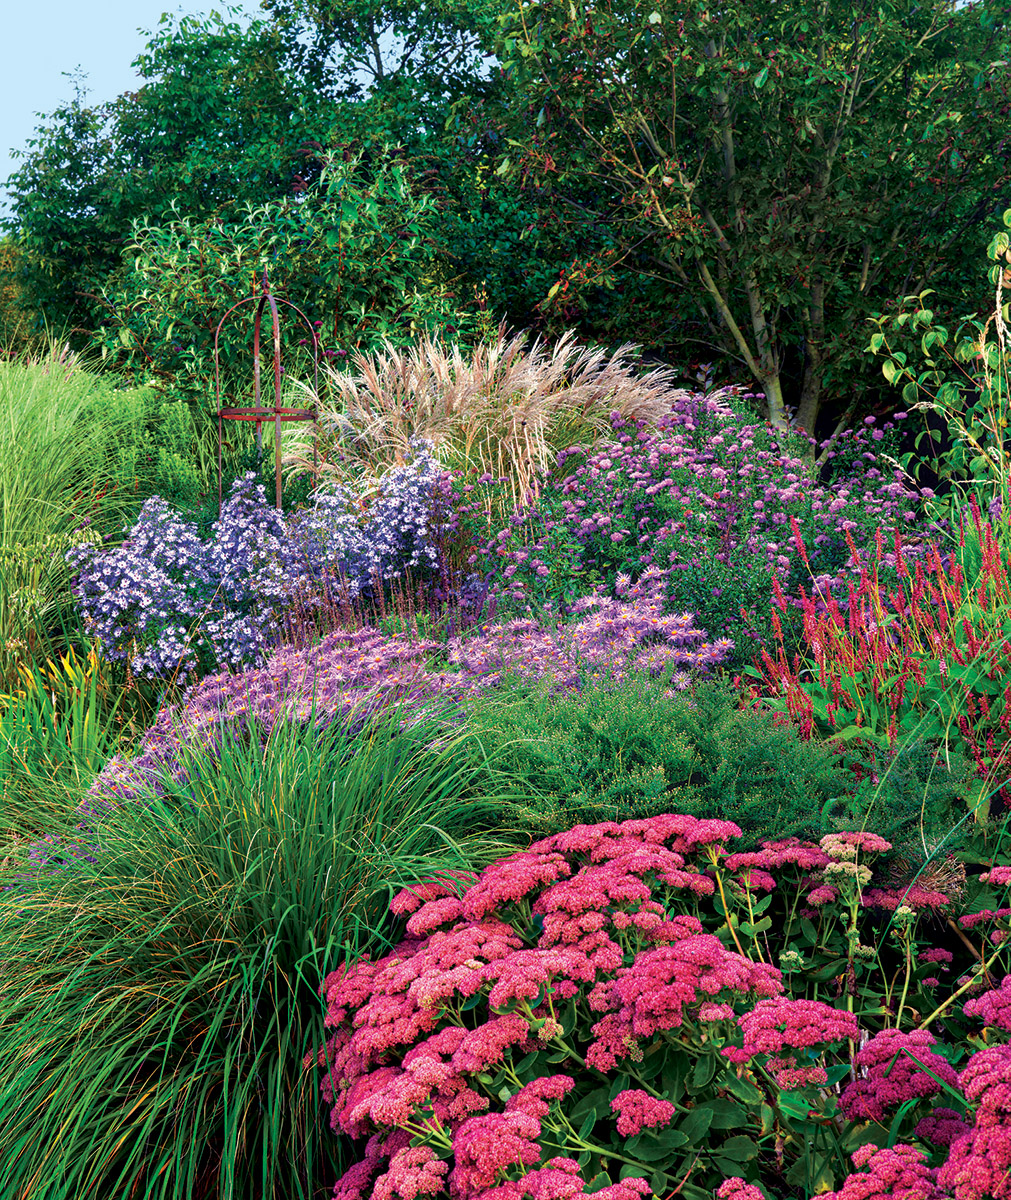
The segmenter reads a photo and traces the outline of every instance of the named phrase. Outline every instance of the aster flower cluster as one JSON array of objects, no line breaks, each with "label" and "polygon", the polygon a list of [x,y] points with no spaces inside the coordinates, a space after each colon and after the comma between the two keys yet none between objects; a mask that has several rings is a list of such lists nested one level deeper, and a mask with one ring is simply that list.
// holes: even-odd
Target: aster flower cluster
[{"label": "aster flower cluster", "polygon": [[[392,907],[407,917],[405,939],[383,958],[341,966],[324,981],[329,1041],[306,1061],[324,1068],[322,1087],[336,1132],[368,1140],[364,1160],[345,1174],[334,1193],[348,1200],[377,1194],[379,1183],[394,1167],[403,1134],[449,1163],[445,1186],[454,1200],[528,1196],[550,1198],[581,1194],[596,1174],[594,1194],[626,1200],[651,1192],[661,1138],[686,1110],[636,1073],[647,1047],[704,1045],[702,1009],[718,1007],[717,1019],[732,1017],[735,1005],[767,1002],[783,993],[780,972],[726,948],[693,917],[671,912],[675,897],[711,895],[714,883],[701,869],[740,831],[729,822],[675,816],[575,827],[487,867],[472,882],[430,881],[397,896]],[[603,1095],[594,1111],[597,1081],[617,1067],[633,1085]],[[646,1137],[641,1179],[626,1169]],[[672,1155],[689,1140],[683,1134],[670,1142]],[[588,1150],[604,1169],[586,1167]],[[427,1169],[435,1160],[418,1156]]]},{"label": "aster flower cluster", "polygon": [[399,578],[406,570],[424,566],[434,569],[439,563],[434,531],[440,519],[440,505],[436,503],[445,475],[429,444],[414,439],[410,461],[387,470],[378,480],[366,481],[356,489],[333,484],[314,490],[308,506],[293,513],[288,522],[289,547],[307,603],[319,600],[318,580],[332,578],[352,600],[375,586],[375,582]]},{"label": "aster flower cluster", "polygon": [[[692,604],[707,627],[741,641],[745,628],[758,641],[766,627],[770,581],[776,579],[791,593],[801,581],[833,586],[850,571],[845,533],[907,527],[916,517],[912,506],[918,498],[895,469],[885,466],[870,446],[892,430],[866,427],[847,436],[851,470],[829,486],[819,482],[801,456],[802,447],[764,425],[747,423],[730,404],[732,389],[703,395],[680,394],[670,415],[653,428],[612,416],[612,440],[591,450],[576,446],[559,453],[556,470],[542,485],[535,505],[514,515],[508,527],[480,536],[473,562],[495,580],[496,593],[506,602],[557,599],[566,594],[573,578],[596,575],[610,581],[619,572],[655,565],[674,568],[668,584],[674,602]],[[793,523],[806,549],[806,564],[793,555]],[[741,605],[750,613],[742,624]]]},{"label": "aster flower cluster", "polygon": [[[655,673],[669,689],[685,690],[691,677],[703,675],[727,656],[729,643],[709,640],[694,624],[690,613],[666,614],[662,596],[663,572],[652,571],[636,584],[619,584],[620,594],[610,598],[598,593],[583,599],[581,618],[571,626],[546,627],[529,618],[488,625],[442,644],[407,632],[387,637],[371,627],[330,634],[317,645],[298,650],[283,646],[261,667],[206,677],[190,689],[181,705],[164,707],[147,733],[135,759],[113,758],[91,788],[94,795],[135,796],[151,775],[163,769],[176,770],[181,743],[210,745],[223,721],[239,729],[254,724],[266,735],[277,720],[305,720],[313,710],[324,725],[332,719],[359,721],[396,700],[406,714],[433,703],[460,704],[499,684],[504,677],[551,678],[559,689],[578,688],[585,673],[621,680],[630,669]],[[440,667],[430,665],[435,654],[444,661]]]},{"label": "aster flower cluster", "polygon": [[101,641],[104,655],[112,661],[128,660],[133,674],[145,678],[187,677],[200,665],[237,667],[260,656],[269,642],[272,610],[287,594],[284,549],[286,536],[282,517],[267,505],[263,488],[252,472],[235,481],[207,543],[200,539],[195,523],[178,516],[160,496],[147,500],[122,546],[108,552],[86,544],[68,552],[68,561],[80,571],[74,589],[87,631]]},{"label": "aster flower cluster", "polygon": [[434,534],[439,521],[438,485],[443,473],[429,447],[418,444],[411,460],[355,491],[316,490],[308,506],[286,518],[267,503],[263,487],[252,471],[234,482],[207,542],[200,538],[195,523],[178,515],[159,496],[147,500],[122,546],[105,553],[91,545],[74,548],[67,558],[80,572],[74,591],[88,631],[99,639],[109,660],[128,660],[133,674],[147,679],[186,678],[202,671],[259,664],[279,640],[280,613],[296,599],[310,609],[335,590],[352,598],[420,565],[433,568],[439,563]]}]

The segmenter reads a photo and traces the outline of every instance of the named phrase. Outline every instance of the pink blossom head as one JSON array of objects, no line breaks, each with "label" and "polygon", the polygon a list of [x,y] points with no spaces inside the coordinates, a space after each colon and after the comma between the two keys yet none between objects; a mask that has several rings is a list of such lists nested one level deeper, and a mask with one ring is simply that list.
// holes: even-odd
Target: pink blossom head
[{"label": "pink blossom head", "polygon": [[760,1054],[781,1056],[784,1051],[828,1045],[843,1040],[859,1040],[859,1027],[853,1014],[822,1002],[781,996],[758,1001],[751,1010],[737,1019],[744,1036],[742,1047],[725,1049],[721,1052],[733,1062],[745,1062]]},{"label": "pink blossom head", "polygon": [[764,1192],[757,1186],[745,1182],[743,1178],[733,1177],[725,1180],[717,1190],[716,1195],[717,1200],[766,1200]]},{"label": "pink blossom head", "polygon": [[658,1128],[669,1123],[676,1111],[675,1106],[668,1101],[654,1097],[640,1089],[628,1089],[621,1092],[610,1102],[612,1110],[618,1114],[616,1124],[618,1133],[624,1137],[633,1137],[645,1128]]},{"label": "pink blossom head", "polygon": [[937,1146],[946,1148],[951,1146],[953,1142],[968,1132],[970,1128],[962,1115],[954,1109],[938,1106],[918,1122],[914,1130],[916,1136]]},{"label": "pink blossom head", "polygon": [[883,1122],[902,1105],[908,1101],[928,1098],[941,1092],[943,1083],[957,1089],[959,1076],[947,1061],[932,1050],[936,1039],[926,1030],[903,1031],[890,1028],[873,1036],[856,1056],[856,1063],[862,1075],[847,1085],[839,1099],[839,1109],[849,1120]]},{"label": "pink blossom head", "polygon": [[1011,1127],[1006,1123],[981,1125],[977,1117],[977,1124],[970,1131],[952,1142],[947,1159],[938,1171],[937,1179],[944,1191],[944,1196],[952,1195],[959,1200],[1009,1200],[1011,1196]]},{"label": "pink blossom head", "polygon": [[387,1171],[376,1179],[372,1192],[372,1200],[416,1200],[417,1196],[435,1195],[443,1190],[447,1164],[439,1159],[431,1147],[420,1145],[416,1147],[405,1146],[391,1156]]},{"label": "pink blossom head", "polygon": [[540,1161],[540,1148],[536,1140],[541,1134],[540,1121],[527,1113],[512,1111],[468,1118],[458,1127],[454,1140],[454,1166],[449,1178],[450,1197],[458,1198],[469,1197],[494,1185],[501,1174],[511,1167],[532,1167]]},{"label": "pink blossom head", "polygon": [[945,1193],[937,1187],[936,1172],[927,1166],[926,1156],[921,1149],[908,1145],[899,1144],[891,1148],[881,1149],[872,1144],[866,1144],[853,1153],[852,1160],[861,1172],[849,1175],[839,1190],[824,1194],[824,1200],[945,1200]]},{"label": "pink blossom head", "polygon": [[967,1001],[963,1010],[967,1016],[980,1018],[985,1025],[999,1029],[1006,1033],[1011,1033],[1011,975],[1005,975],[999,987],[983,993]]},{"label": "pink blossom head", "polygon": [[425,902],[441,897],[458,895],[461,890],[473,883],[477,876],[471,872],[447,872],[441,877],[424,881],[399,891],[393,898],[390,904],[391,913],[398,916],[404,916],[414,912]]}]

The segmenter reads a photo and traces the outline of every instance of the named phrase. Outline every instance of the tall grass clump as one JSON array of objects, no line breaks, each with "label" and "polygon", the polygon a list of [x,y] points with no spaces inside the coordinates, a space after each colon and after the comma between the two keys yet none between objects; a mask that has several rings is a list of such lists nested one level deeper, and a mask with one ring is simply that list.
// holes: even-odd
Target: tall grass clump
[{"label": "tall grass clump", "polygon": [[65,551],[75,542],[113,530],[132,501],[131,489],[111,469],[110,447],[125,435],[123,409],[110,402],[114,390],[108,382],[85,369],[75,355],[53,343],[45,354],[18,361],[0,361],[0,682],[9,681],[19,662],[59,655],[77,628],[70,601]]},{"label": "tall grass clump", "polygon": [[459,753],[465,736],[434,712],[404,728],[394,713],[353,734],[346,725],[278,722],[266,739],[222,730],[216,748],[184,752],[185,784],[166,778],[144,800],[98,807],[74,848],[50,840],[38,853],[39,867],[0,894],[4,1021],[0,1025],[0,1117],[5,1145],[0,1194],[14,1198],[141,1197],[162,1200],[255,1197],[309,1200],[351,1163],[329,1130],[314,1078],[302,1069],[303,1056],[323,1035],[319,981],[329,964],[387,944],[382,939],[391,889],[483,864],[507,851],[501,827],[502,780],[490,762]]},{"label": "tall grass clump", "polygon": [[68,797],[81,796],[128,735],[123,722],[125,693],[114,686],[96,649],[92,649],[86,657],[78,657],[71,648],[59,661],[20,667],[21,683],[16,694],[0,695],[0,826],[15,838],[26,839],[47,834],[74,817]]},{"label": "tall grass clump", "polygon": [[[467,357],[458,345],[446,346],[429,335],[407,351],[387,343],[382,353],[355,353],[345,373],[327,366],[326,397],[318,397],[318,448],[322,470],[357,477],[364,469],[374,475],[408,455],[413,439],[428,439],[446,467],[507,480],[514,506],[536,494],[536,476],[552,467],[556,452],[575,443],[591,443],[608,430],[610,414],[655,423],[671,406],[676,372],[661,367],[641,376],[633,371],[631,344],[609,356],[604,349],[581,348],[570,331],[551,347],[536,340],[528,350],[524,333],[480,343]],[[312,443],[296,432],[286,443],[286,461],[302,470],[312,467]]]}]

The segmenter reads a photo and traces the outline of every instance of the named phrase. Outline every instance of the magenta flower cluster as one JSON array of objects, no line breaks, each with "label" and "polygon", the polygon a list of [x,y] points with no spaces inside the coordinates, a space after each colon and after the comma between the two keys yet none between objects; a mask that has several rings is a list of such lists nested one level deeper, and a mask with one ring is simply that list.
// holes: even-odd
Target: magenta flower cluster
[{"label": "magenta flower cluster", "polygon": [[[738,1003],[753,1004],[783,993],[780,971],[729,950],[693,917],[671,914],[677,896],[708,896],[715,886],[702,867],[740,830],[728,822],[674,816],[577,827],[490,866],[457,896],[446,881],[398,895],[393,907],[408,915],[405,940],[383,958],[340,967],[324,981],[329,1040],[312,1059],[325,1069],[323,1090],[336,1132],[368,1140],[363,1161],[344,1176],[335,1193],[346,1200],[385,1193],[404,1136],[452,1161],[445,1180],[454,1200],[582,1194],[585,1181],[577,1156],[587,1145],[612,1174],[597,1195],[629,1197],[648,1192],[652,1168],[643,1163],[643,1179],[619,1177],[638,1136],[660,1135],[678,1114],[677,1105],[643,1080],[603,1101],[597,1124],[609,1133],[577,1135],[568,1114],[586,1088],[572,1072],[607,1078],[614,1069],[633,1071],[648,1046],[706,1025],[705,1008],[720,1007],[715,1019],[726,1021]],[[547,1073],[547,1058],[564,1063],[564,1074]]]},{"label": "magenta flower cluster", "polygon": [[[838,1009],[824,1002],[780,996],[760,1001],[737,1020],[744,1034],[742,1046],[725,1049],[723,1055],[736,1063],[749,1062],[760,1054],[766,1056],[765,1067],[782,1088],[793,1090],[810,1084],[823,1085],[827,1083],[827,1071],[821,1061],[811,1061],[813,1049],[820,1051],[834,1043],[859,1040],[859,1027],[852,1013]],[[805,1050],[804,1062],[798,1062],[795,1050]]]},{"label": "magenta flower cluster", "polygon": [[892,1030],[873,1038],[861,1063],[871,1067],[866,1079],[877,1077],[879,1089],[886,1077],[885,1062],[899,1064],[904,1054],[930,1071],[909,1069],[885,1092],[881,1102],[866,1110],[870,1088],[851,1092],[851,1102],[839,1104],[851,1119],[889,1120],[892,1106],[940,1092],[942,1079],[966,1106],[963,1112],[940,1105],[916,1124],[915,1135],[929,1145],[948,1152],[939,1167],[928,1166],[928,1154],[922,1147],[901,1143],[885,1150],[866,1144],[852,1156],[858,1171],[850,1175],[838,1191],[826,1194],[830,1200],[1007,1200],[1011,1197],[1011,1046],[1004,1044],[987,1047],[973,1054],[958,1074],[930,1048],[934,1042],[923,1030],[905,1034]]},{"label": "magenta flower cluster", "polygon": [[[341,965],[324,982],[328,1042],[305,1061],[323,1068],[322,1092],[336,1133],[364,1142],[359,1161],[335,1186],[339,1200],[414,1195],[437,1189],[456,1200],[551,1200],[590,1192],[624,1200],[667,1190],[675,1174],[723,1200],[763,1200],[782,1193],[784,1164],[772,1158],[737,1175],[720,1151],[725,1133],[698,1121],[710,1101],[693,1084],[693,1061],[709,1054],[710,1096],[750,1096],[754,1107],[734,1118],[756,1135],[729,1137],[758,1155],[759,1106],[800,1105],[843,1138],[849,1130],[869,1131],[876,1141],[853,1154],[854,1169],[829,1196],[834,1200],[1011,1200],[1011,1045],[989,1045],[962,1062],[927,1029],[896,1026],[869,1033],[844,1002],[790,996],[781,970],[745,953],[726,924],[718,938],[696,917],[736,885],[743,905],[769,899],[792,875],[801,901],[833,865],[844,864],[841,909],[881,914],[882,908],[861,904],[854,872],[891,846],[873,832],[829,834],[817,845],[790,839],[764,843],[757,851],[727,850],[740,831],[730,822],[671,815],[648,819],[577,826],[471,874],[423,881],[395,896],[390,909],[405,921],[405,938],[382,958]],[[987,1025],[987,1038],[1004,1036],[1011,976],[964,1003],[964,1016]],[[921,952],[922,966],[945,969],[954,956],[941,946]],[[886,1145],[901,1126],[908,1140]]]}]

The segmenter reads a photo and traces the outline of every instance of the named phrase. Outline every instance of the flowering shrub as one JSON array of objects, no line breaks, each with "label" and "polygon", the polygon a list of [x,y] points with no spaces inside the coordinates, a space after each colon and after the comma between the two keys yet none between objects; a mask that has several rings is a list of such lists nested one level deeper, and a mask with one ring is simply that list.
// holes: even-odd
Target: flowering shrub
[{"label": "flowering shrub", "polygon": [[[343,1200],[448,1191],[453,1200],[631,1194],[734,1200],[830,1194],[843,1200],[1011,1197],[1011,1045],[990,1046],[966,1058],[960,1001],[989,978],[1004,952],[999,944],[939,999],[936,972],[955,955],[936,946],[916,956],[933,912],[949,909],[953,898],[905,888],[866,888],[887,842],[867,832],[830,835],[817,844],[785,839],[745,853],[726,848],[740,832],[731,822],[666,815],[644,820],[577,826],[491,865],[469,880],[437,878],[395,896],[391,911],[406,919],[404,939],[382,958],[341,965],[323,983],[329,1040],[305,1061],[323,1068],[322,1090],[335,1132],[363,1143],[358,1163],[339,1180],[333,1194]],[[1002,1012],[1006,988],[965,1005],[968,1021]],[[956,1043],[943,1045],[928,1029],[941,1021]],[[1003,888],[1005,868],[994,868],[984,882]],[[987,917],[1006,930],[1008,913]]]},{"label": "flowering shrub", "polygon": [[[815,480],[811,465],[800,457],[802,445],[762,424],[748,423],[731,405],[731,393],[681,394],[655,429],[613,414],[611,441],[589,449],[577,446],[558,454],[556,471],[543,483],[537,504],[515,515],[509,527],[490,531],[472,492],[457,497],[478,545],[473,560],[494,583],[499,596],[512,603],[570,603],[594,583],[608,584],[621,572],[637,573],[650,564],[672,569],[668,592],[676,604],[690,606],[707,629],[735,640],[739,661],[748,661],[747,641],[765,638],[770,581],[776,577],[789,587],[810,574],[831,576],[848,563],[844,533],[872,536],[875,529],[906,525],[914,519],[914,497],[897,471],[886,470],[868,444],[891,430],[866,429],[845,441],[853,469],[826,486]],[[791,560],[791,518],[799,528],[810,561]]]},{"label": "flowering shrub", "polygon": [[181,706],[165,706],[147,734],[139,754],[131,762],[118,757],[111,761],[91,791],[133,796],[144,780],[163,766],[178,772],[177,752],[183,740],[211,741],[223,720],[238,728],[251,724],[267,734],[277,720],[305,720],[314,709],[321,720],[356,720],[396,700],[409,709],[436,702],[459,702],[498,685],[504,678],[549,679],[561,690],[578,688],[585,672],[592,678],[621,680],[631,668],[662,680],[670,692],[687,689],[692,674],[704,675],[725,658],[731,647],[725,639],[710,642],[689,613],[664,614],[663,572],[652,570],[635,585],[619,580],[617,596],[590,595],[579,602],[580,618],[574,625],[551,628],[529,618],[479,627],[472,636],[455,636],[444,644],[405,632],[387,638],[371,627],[333,633],[307,649],[280,648],[261,668],[207,677],[189,691]]},{"label": "flowering shrub", "polygon": [[281,516],[267,505],[263,490],[251,473],[234,482],[208,543],[201,540],[193,523],[176,515],[165,501],[156,496],[146,501],[123,546],[103,553],[88,545],[70,551],[67,559],[81,570],[74,590],[89,634],[99,639],[108,660],[128,660],[133,673],[144,678],[165,678],[176,672],[185,677],[201,666],[239,666],[260,656],[268,643],[273,608],[284,601],[289,589],[284,568],[285,530]]},{"label": "flowering shrub", "polygon": [[437,521],[436,484],[443,473],[428,449],[417,445],[414,459],[353,492],[347,488],[314,492],[311,506],[285,518],[267,503],[262,483],[250,472],[236,480],[206,541],[200,537],[195,523],[178,515],[159,496],[148,499],[122,547],[103,553],[92,547],[78,547],[68,557],[80,570],[75,592],[89,633],[98,637],[109,660],[128,660],[135,675],[153,680],[261,663],[270,645],[276,645],[279,614],[295,599],[310,607],[326,592],[327,582],[353,597],[420,564],[436,566],[433,530]]},{"label": "flowering shrub", "polygon": [[894,590],[883,586],[879,571],[886,543],[880,533],[875,537],[873,562],[865,566],[849,532],[851,560],[861,568],[858,586],[849,585],[845,614],[831,591],[823,592],[820,606],[802,588],[803,636],[810,664],[787,652],[779,614],[786,611],[787,598],[774,580],[775,655],[762,649],[751,700],[787,712],[798,724],[803,736],[859,738],[887,750],[904,736],[961,741],[982,780],[1000,770],[996,795],[1006,803],[1008,727],[1011,722],[1011,679],[1007,675],[1011,645],[1011,589],[1003,553],[991,524],[984,521],[974,500],[971,509],[978,559],[973,570],[964,521],[957,551],[944,557],[935,546],[909,570],[899,533],[893,537],[898,583]]}]

